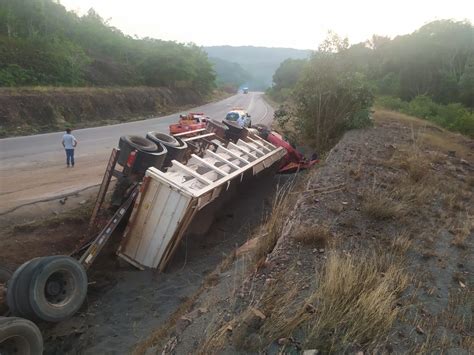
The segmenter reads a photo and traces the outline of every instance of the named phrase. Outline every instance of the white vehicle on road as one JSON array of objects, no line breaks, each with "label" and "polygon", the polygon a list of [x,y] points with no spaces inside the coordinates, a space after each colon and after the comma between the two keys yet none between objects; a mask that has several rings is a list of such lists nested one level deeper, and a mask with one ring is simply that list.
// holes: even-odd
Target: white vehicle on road
[{"label": "white vehicle on road", "polygon": [[233,111],[228,112],[225,118],[225,119],[229,121],[233,121],[237,123],[241,126],[247,127],[250,128],[251,126],[251,116],[246,111],[241,108],[235,108],[231,110]]}]

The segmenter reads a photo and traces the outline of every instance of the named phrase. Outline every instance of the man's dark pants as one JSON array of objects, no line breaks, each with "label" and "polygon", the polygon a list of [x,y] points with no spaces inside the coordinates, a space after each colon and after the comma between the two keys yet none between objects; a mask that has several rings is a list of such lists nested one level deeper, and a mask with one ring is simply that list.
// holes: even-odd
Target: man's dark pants
[{"label": "man's dark pants", "polygon": [[74,149],[65,149],[66,153],[67,162],[67,166],[71,165],[74,166]]}]

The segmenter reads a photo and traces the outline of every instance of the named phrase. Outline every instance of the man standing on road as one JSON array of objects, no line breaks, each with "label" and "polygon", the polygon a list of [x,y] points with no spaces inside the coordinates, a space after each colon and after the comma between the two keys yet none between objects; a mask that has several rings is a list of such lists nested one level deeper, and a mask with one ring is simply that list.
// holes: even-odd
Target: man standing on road
[{"label": "man standing on road", "polygon": [[65,149],[66,153],[66,157],[67,167],[71,166],[74,167],[74,149],[77,145],[77,141],[75,137],[71,134],[71,130],[72,129],[68,128],[66,130],[66,134],[64,134],[62,140],[62,144]]}]

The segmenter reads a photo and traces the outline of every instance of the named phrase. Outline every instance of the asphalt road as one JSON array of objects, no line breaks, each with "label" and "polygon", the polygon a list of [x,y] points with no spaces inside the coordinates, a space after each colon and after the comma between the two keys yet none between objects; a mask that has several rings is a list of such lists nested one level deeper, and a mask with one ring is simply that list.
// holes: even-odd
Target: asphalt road
[{"label": "asphalt road", "polygon": [[[75,152],[76,164],[74,168],[66,168],[64,151],[61,142],[63,132],[52,133],[21,137],[0,139],[0,213],[7,211],[17,206],[34,201],[68,193],[93,185],[100,183],[111,149],[117,146],[120,135],[130,134],[143,135],[150,131],[159,131],[167,133],[169,124],[177,122],[180,113],[185,112],[180,112],[171,115],[133,122],[107,126],[74,130],[73,135],[78,139],[78,145]],[[246,94],[238,94],[221,101],[194,108],[188,111],[202,112],[214,119],[222,120],[227,112],[234,107],[241,107],[247,110],[252,117],[252,123],[270,123],[273,118],[273,110],[264,100],[261,93],[252,93]]]}]

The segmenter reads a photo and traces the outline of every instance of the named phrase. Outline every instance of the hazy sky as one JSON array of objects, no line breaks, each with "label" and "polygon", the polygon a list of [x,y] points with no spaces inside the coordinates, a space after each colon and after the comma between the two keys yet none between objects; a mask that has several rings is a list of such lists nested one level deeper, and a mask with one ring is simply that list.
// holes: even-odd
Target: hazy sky
[{"label": "hazy sky", "polygon": [[250,45],[274,47],[288,47],[306,49],[315,49],[330,29],[341,35],[348,36],[351,44],[366,40],[374,33],[393,37],[399,34],[410,33],[424,24],[433,20],[449,18],[474,22],[474,1],[470,0],[394,0],[390,1],[376,0],[325,0],[321,1],[301,0],[236,0],[232,1],[192,0],[59,0],[66,8],[82,14],[92,7],[112,25],[131,35],[145,36],[182,42],[193,42],[199,45]]}]

